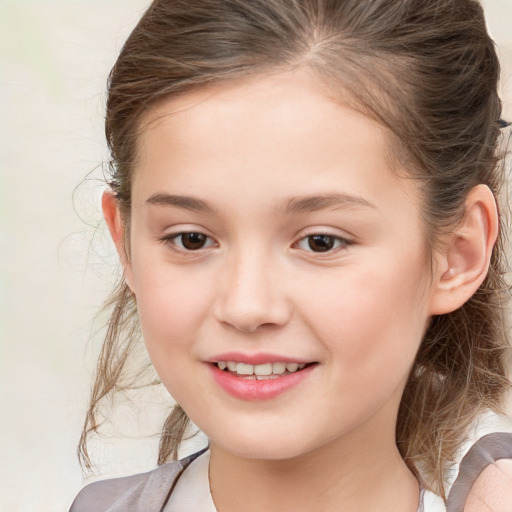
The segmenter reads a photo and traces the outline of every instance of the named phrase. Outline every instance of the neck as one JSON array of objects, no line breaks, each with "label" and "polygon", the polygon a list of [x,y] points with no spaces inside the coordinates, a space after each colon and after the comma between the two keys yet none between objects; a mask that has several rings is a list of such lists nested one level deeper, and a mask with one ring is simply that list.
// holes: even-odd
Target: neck
[{"label": "neck", "polygon": [[238,457],[212,442],[210,446],[210,484],[213,498],[218,512],[233,512],[241,510],[247,512],[292,510],[296,512],[331,512],[342,510],[346,512],[413,512],[417,510],[419,497],[418,482],[402,460],[395,443],[394,427],[387,431],[368,429],[349,433],[314,450],[286,460],[269,460]]}]

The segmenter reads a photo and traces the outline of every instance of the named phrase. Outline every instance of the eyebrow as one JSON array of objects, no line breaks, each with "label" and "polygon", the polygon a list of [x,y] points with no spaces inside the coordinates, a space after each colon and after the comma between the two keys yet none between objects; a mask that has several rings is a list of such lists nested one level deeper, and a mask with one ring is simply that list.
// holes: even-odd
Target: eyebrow
[{"label": "eyebrow", "polygon": [[[292,197],[285,201],[280,209],[284,214],[297,213],[310,213],[325,209],[366,208],[373,209],[377,209],[377,207],[360,196],[345,194],[335,193],[311,196]],[[212,213],[217,211],[205,201],[188,196],[174,195],[163,193],[156,193],[149,197],[146,202],[147,204],[173,207],[196,212]]]},{"label": "eyebrow", "polygon": [[324,209],[341,209],[350,208],[379,209],[374,205],[362,197],[348,194],[332,193],[334,194],[328,194],[290,198],[283,205],[282,210],[286,213],[308,213],[318,211]]},{"label": "eyebrow", "polygon": [[191,211],[212,213],[216,210],[206,202],[199,199],[187,196],[164,194],[166,193],[156,193],[147,199],[146,204],[157,205],[180,208]]}]

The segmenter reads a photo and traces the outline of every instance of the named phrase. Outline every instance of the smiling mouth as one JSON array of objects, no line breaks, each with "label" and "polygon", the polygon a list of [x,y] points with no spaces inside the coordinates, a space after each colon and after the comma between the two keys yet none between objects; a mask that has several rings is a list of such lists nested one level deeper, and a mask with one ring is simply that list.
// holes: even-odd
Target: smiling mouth
[{"label": "smiling mouth", "polygon": [[275,379],[298,372],[317,363],[299,363],[271,362],[255,365],[230,361],[219,361],[212,364],[221,370],[232,375],[248,380],[268,380]]}]

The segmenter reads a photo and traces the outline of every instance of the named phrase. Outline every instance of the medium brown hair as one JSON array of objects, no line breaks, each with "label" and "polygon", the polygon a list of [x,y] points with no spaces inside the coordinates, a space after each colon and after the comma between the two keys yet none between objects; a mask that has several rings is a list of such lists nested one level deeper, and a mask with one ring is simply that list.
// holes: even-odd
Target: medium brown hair
[{"label": "medium brown hair", "polygon": [[[154,0],[128,39],[110,75],[106,119],[106,135],[112,158],[110,184],[116,195],[125,224],[129,229],[132,176],[143,115],[162,99],[185,94],[196,88],[253,75],[308,65],[335,95],[379,121],[391,133],[393,153],[419,184],[424,196],[422,210],[428,247],[432,249],[441,234],[455,225],[463,213],[465,197],[476,184],[488,185],[497,198],[503,174],[497,155],[501,106],[497,93],[499,65],[492,40],[487,34],[482,8],[476,0]],[[456,312],[432,318],[408,381],[399,410],[396,438],[401,454],[415,472],[420,468],[429,486],[443,495],[443,474],[455,456],[470,423],[485,409],[499,410],[507,386],[505,357],[508,346],[503,309],[508,294],[504,279],[502,238],[495,245],[488,275],[476,294]],[[138,338],[136,305],[123,279],[107,303],[113,312],[100,357],[90,404],[80,444],[80,454],[85,465],[90,464],[86,444],[88,435],[98,429],[97,414],[100,402],[123,386],[123,373]],[[166,420],[160,441],[159,465],[176,456],[189,418],[178,405]]]}]

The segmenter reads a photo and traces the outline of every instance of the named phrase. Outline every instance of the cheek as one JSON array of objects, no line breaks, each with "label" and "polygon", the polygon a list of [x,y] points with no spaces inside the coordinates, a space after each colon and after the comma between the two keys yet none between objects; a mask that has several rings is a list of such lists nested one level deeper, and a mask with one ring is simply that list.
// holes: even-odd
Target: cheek
[{"label": "cheek", "polygon": [[142,333],[147,351],[155,369],[164,385],[173,398],[180,403],[184,403],[197,393],[196,373],[194,371],[194,344],[198,337],[200,326],[203,322],[205,312],[209,309],[206,305],[208,298],[203,289],[198,293],[199,284],[190,276],[178,271],[170,272],[168,268],[162,273],[156,265],[136,274],[137,305]]},{"label": "cheek", "polygon": [[322,339],[328,350],[334,352],[336,361],[350,372],[360,372],[362,376],[385,372],[392,368],[408,370],[413,361],[424,331],[427,320],[425,301],[426,290],[424,282],[425,270],[423,261],[411,259],[406,266],[396,262],[396,258],[381,258],[379,265],[363,266],[359,269],[343,270],[338,277],[323,283],[323,294],[308,294],[312,298],[303,309],[308,312],[309,317],[319,331],[319,338]]},{"label": "cheek", "polygon": [[171,361],[166,356],[180,348],[187,348],[209,308],[211,290],[209,290],[207,284],[194,273],[167,265],[154,262],[135,267],[134,279],[137,301],[137,306],[143,335],[151,357],[155,363],[159,363],[159,355],[163,356],[165,361]]}]

